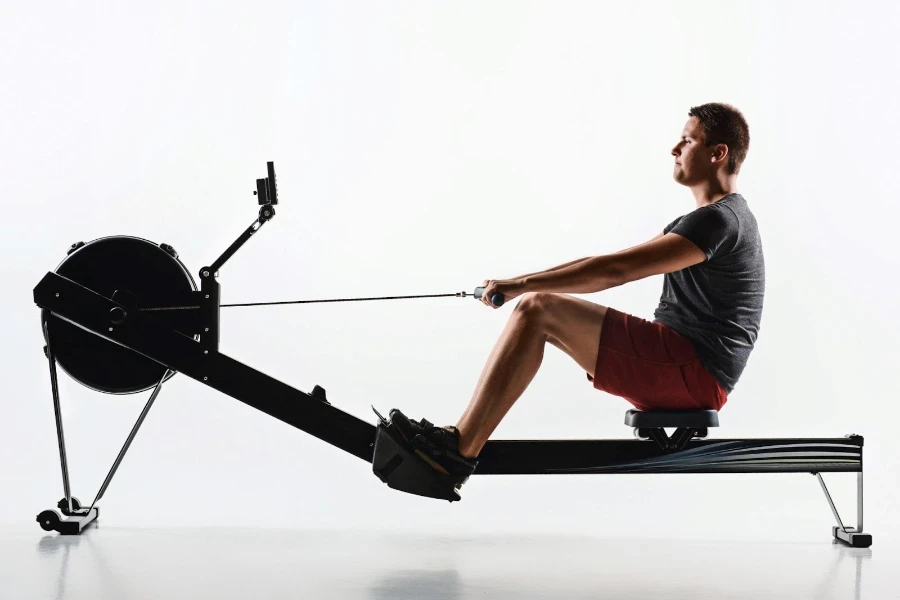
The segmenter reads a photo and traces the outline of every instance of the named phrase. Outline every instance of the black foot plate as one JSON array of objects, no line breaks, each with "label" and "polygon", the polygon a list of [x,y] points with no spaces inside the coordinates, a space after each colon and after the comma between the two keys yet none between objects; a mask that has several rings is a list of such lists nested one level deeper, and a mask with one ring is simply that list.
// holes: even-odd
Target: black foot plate
[{"label": "black foot plate", "polygon": [[380,420],[376,432],[373,461],[373,472],[389,487],[412,494],[453,502],[461,499],[458,489],[467,478],[463,479],[439,473],[411,448],[392,424],[382,416],[373,407]]}]

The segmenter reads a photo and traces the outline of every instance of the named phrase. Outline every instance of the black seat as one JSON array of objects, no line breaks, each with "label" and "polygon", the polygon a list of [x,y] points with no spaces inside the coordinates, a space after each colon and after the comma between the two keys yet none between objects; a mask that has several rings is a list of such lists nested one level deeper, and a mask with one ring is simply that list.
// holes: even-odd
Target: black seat
[{"label": "black seat", "polygon": [[650,411],[628,410],[625,417],[625,425],[637,428],[671,428],[692,427],[696,428],[711,427],[718,427],[718,413],[714,410],[672,410]]}]

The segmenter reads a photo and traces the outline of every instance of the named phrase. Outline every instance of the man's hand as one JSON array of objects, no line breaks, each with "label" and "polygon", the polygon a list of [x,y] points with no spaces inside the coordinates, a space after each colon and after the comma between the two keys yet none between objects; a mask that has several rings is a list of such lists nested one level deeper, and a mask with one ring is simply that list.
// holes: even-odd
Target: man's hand
[{"label": "man's hand", "polygon": [[511,300],[521,295],[525,292],[523,281],[516,279],[510,279],[506,280],[485,280],[483,284],[484,288],[480,301],[491,308],[498,308],[489,301],[494,294],[499,293],[504,296],[504,302],[507,303]]}]

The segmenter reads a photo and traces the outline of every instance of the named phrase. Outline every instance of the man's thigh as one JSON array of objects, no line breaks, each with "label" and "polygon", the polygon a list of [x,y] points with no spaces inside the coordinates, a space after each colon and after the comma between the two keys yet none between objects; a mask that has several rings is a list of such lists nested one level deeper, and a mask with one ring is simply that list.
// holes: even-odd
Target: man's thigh
[{"label": "man's thigh", "polygon": [[534,299],[541,307],[542,320],[550,343],[569,355],[586,373],[593,374],[596,368],[600,338],[608,307],[566,294],[540,294]]}]

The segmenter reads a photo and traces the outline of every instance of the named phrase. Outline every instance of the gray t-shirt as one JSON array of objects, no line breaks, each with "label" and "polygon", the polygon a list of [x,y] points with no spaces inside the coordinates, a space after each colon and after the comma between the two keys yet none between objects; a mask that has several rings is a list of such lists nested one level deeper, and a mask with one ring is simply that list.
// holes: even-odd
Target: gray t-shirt
[{"label": "gray t-shirt", "polygon": [[692,343],[701,363],[721,384],[728,394],[733,390],[746,364],[759,333],[765,288],[765,268],[761,241],[756,220],[744,198],[740,194],[732,193],[715,203],[697,209],[677,219],[665,227],[664,233],[676,233],[688,239],[706,253],[707,261],[679,271],[665,274],[662,296],[654,315],[655,321],[672,328]]}]

